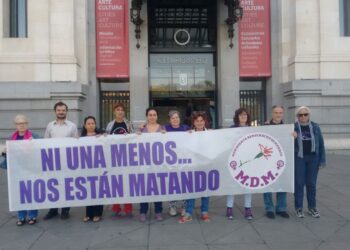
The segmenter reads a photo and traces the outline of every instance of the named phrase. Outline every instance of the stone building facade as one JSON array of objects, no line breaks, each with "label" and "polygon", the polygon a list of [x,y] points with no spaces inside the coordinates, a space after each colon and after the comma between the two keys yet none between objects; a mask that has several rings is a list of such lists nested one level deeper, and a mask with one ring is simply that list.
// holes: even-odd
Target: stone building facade
[{"label": "stone building facade", "polygon": [[[146,106],[159,104],[164,112],[169,108],[176,108],[181,101],[181,110],[186,111],[186,102],[193,101],[203,108],[214,108],[213,118],[216,127],[225,127],[231,124],[234,110],[242,104],[240,94],[242,90],[258,88],[264,94],[261,105],[265,109],[263,119],[267,119],[270,107],[275,104],[283,104],[286,108],[286,122],[294,122],[294,108],[305,104],[311,108],[313,120],[319,122],[327,140],[327,147],[337,149],[350,149],[350,94],[350,35],[348,30],[350,17],[349,0],[329,1],[323,0],[270,0],[271,46],[271,77],[240,79],[239,70],[238,24],[235,24],[235,35],[233,39],[233,48],[229,48],[228,27],[225,21],[228,16],[228,9],[224,0],[210,1],[215,3],[214,29],[215,33],[215,46],[203,46],[195,49],[194,58],[198,54],[210,55],[208,70],[213,73],[209,78],[214,85],[213,92],[203,91],[196,96],[181,97],[157,96],[152,91],[152,75],[159,65],[152,63],[151,56],[179,53],[185,58],[191,57],[193,51],[153,48],[150,44],[150,36],[153,35],[150,15],[155,7],[153,0],[143,1],[140,15],[143,20],[139,42],[135,37],[135,25],[129,21],[128,29],[129,43],[129,77],[125,79],[100,79],[96,77],[96,47],[95,2],[82,0],[38,0],[34,1],[16,0],[18,13],[21,14],[21,3],[25,8],[25,19],[18,20],[17,31],[10,16],[16,7],[10,5],[10,0],[3,0],[0,4],[0,13],[3,13],[0,23],[0,140],[4,140],[13,129],[13,117],[20,112],[30,118],[30,128],[42,134],[48,122],[54,119],[53,106],[60,99],[69,105],[69,119],[80,125],[85,115],[95,115],[103,127],[103,120],[113,119],[111,113],[104,114],[103,94],[128,93],[128,117],[136,123],[143,121]],[[165,0],[160,2],[170,5],[180,1]],[[194,4],[207,2],[191,0],[186,2]],[[133,0],[128,0],[129,8],[133,5]],[[136,43],[140,43],[140,48],[136,48]],[[173,65],[174,69],[180,65]]]}]

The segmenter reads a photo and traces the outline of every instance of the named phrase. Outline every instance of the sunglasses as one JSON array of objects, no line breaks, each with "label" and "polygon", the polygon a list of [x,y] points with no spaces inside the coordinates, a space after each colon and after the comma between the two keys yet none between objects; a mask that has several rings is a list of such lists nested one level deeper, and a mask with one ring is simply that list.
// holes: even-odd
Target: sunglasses
[{"label": "sunglasses", "polygon": [[206,115],[206,112],[204,111],[193,111],[192,114],[193,115],[195,116],[200,115]]},{"label": "sunglasses", "polygon": [[301,117],[304,116],[306,117],[310,114],[307,113],[302,113],[297,115],[299,116],[297,117]]}]

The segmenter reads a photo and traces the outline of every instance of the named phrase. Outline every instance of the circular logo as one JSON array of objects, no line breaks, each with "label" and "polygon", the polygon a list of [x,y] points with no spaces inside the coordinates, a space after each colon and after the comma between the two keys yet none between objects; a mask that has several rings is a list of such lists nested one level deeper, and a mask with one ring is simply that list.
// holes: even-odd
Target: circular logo
[{"label": "circular logo", "polygon": [[234,147],[228,162],[229,170],[233,179],[243,187],[251,189],[260,189],[268,186],[275,182],[281,175],[285,168],[285,154],[281,145],[274,137],[266,133],[256,132],[244,136],[238,140]]},{"label": "circular logo", "polygon": [[174,40],[178,45],[183,46],[187,45],[190,41],[190,33],[185,29],[178,29],[174,34]]}]

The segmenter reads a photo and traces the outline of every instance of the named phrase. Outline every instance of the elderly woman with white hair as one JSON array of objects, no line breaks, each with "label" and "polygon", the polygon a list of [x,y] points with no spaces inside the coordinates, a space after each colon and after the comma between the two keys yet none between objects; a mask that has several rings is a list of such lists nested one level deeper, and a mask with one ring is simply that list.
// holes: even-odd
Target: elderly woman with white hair
[{"label": "elderly woman with white hair", "polygon": [[315,218],[319,218],[320,215],[316,207],[316,185],[319,168],[324,167],[326,162],[324,142],[321,130],[318,124],[310,120],[311,113],[309,108],[305,106],[301,106],[296,111],[296,115],[297,119],[294,130],[295,142],[295,202],[296,216],[300,218],[304,218],[303,207],[304,186],[306,186],[306,191],[308,206],[308,213]]},{"label": "elderly woman with white hair", "polygon": [[[28,128],[28,120],[26,116],[22,115],[17,115],[14,120],[16,128],[16,130],[12,135],[9,140],[29,140],[35,138],[39,138],[39,136],[34,133],[30,130]],[[38,210],[21,210],[23,211],[18,211],[17,214],[18,219],[16,223],[17,226],[23,226],[27,221],[29,225],[33,225],[37,222]]]}]

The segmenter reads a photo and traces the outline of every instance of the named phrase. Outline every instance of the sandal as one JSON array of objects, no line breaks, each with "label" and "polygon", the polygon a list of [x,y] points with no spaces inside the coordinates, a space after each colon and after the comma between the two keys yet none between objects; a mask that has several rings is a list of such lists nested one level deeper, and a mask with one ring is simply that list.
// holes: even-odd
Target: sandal
[{"label": "sandal", "polygon": [[93,222],[97,222],[101,221],[102,218],[99,216],[94,216],[93,218]]},{"label": "sandal", "polygon": [[25,224],[25,220],[23,219],[19,219],[16,223],[17,226],[23,226]]},{"label": "sandal", "polygon": [[37,222],[36,218],[32,218],[28,220],[28,224],[31,225],[37,224],[35,223]]},{"label": "sandal", "polygon": [[83,218],[83,222],[87,222],[90,221],[90,217],[87,216]]}]

